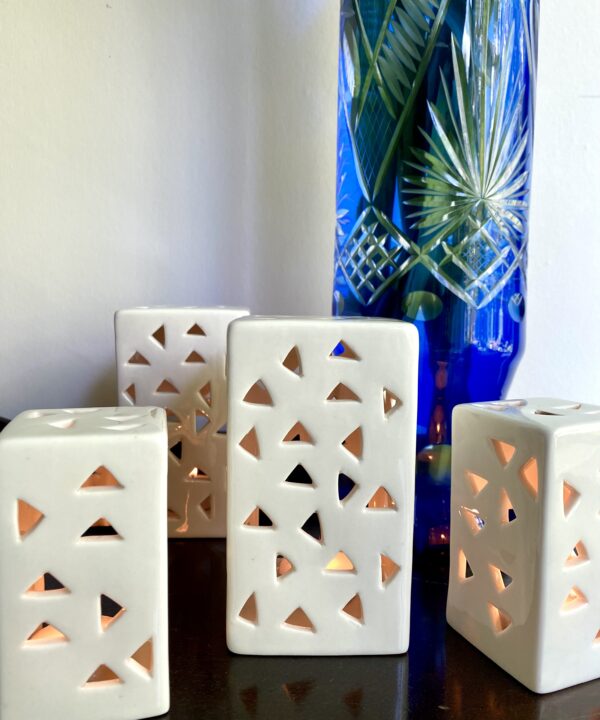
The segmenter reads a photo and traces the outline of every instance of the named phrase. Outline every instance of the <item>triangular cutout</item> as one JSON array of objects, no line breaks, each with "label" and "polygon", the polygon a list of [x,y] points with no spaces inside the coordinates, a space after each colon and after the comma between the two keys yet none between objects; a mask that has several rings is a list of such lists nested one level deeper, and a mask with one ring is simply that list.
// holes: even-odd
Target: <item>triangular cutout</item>
[{"label": "triangular cutout", "polygon": [[580,564],[586,562],[589,558],[586,547],[581,539],[575,546],[567,558],[566,557],[565,565],[569,567]]},{"label": "triangular cutout", "polygon": [[292,562],[284,555],[278,554],[276,557],[276,578],[282,578],[292,572],[295,568]]},{"label": "triangular cutout", "polygon": [[227,423],[225,423],[219,427],[215,434],[220,435],[226,435],[227,433]]},{"label": "triangular cutout", "polygon": [[587,598],[581,590],[577,587],[573,586],[564,601],[561,608],[562,612],[570,612],[578,609],[588,604]]},{"label": "triangular cutout", "polygon": [[194,466],[189,472],[187,476],[187,481],[192,482],[206,482],[210,480],[210,479],[206,472],[202,468],[198,466]]},{"label": "triangular cutout", "polygon": [[147,365],[149,367],[150,363],[147,358],[140,353],[136,351],[128,360],[128,364]]},{"label": "triangular cutout", "polygon": [[192,351],[185,360],[185,364],[200,364],[206,362],[204,358],[196,351]]},{"label": "triangular cutout", "polygon": [[490,602],[488,605],[493,628],[496,633],[498,634],[508,629],[512,624],[512,619],[507,613],[501,610]]},{"label": "triangular cutout", "polygon": [[294,425],[285,435],[282,442],[286,443],[297,442],[310,444],[314,444],[312,437],[303,424],[298,421]]},{"label": "triangular cutout", "polygon": [[463,550],[459,550],[458,557],[458,573],[459,579],[464,581],[472,578],[474,574],[470,565]]},{"label": "triangular cutout", "polygon": [[304,467],[299,463],[292,471],[288,476],[285,481],[287,483],[308,485],[309,486],[314,486],[313,480]]},{"label": "triangular cutout", "polygon": [[262,527],[260,528],[269,527],[273,528],[273,523],[271,519],[262,509],[257,506],[252,511],[245,520],[243,524],[248,527]]},{"label": "triangular cutout", "polygon": [[383,388],[383,409],[385,417],[389,417],[391,414],[402,406],[402,402],[398,396],[387,388]]},{"label": "triangular cutout", "polygon": [[206,335],[202,327],[200,326],[196,323],[194,323],[188,330],[186,334],[188,335],[195,336],[204,336]]},{"label": "triangular cutout", "polygon": [[95,687],[118,684],[122,683],[121,678],[110,668],[106,665],[102,663],[90,676],[84,686],[85,687]]},{"label": "triangular cutout", "polygon": [[347,342],[341,339],[336,345],[331,352],[329,356],[330,358],[339,359],[346,359],[358,361],[360,358],[350,346]]},{"label": "triangular cutout", "polygon": [[307,615],[301,607],[298,607],[288,616],[284,622],[286,626],[297,629],[306,631],[315,632],[315,627]]},{"label": "triangular cutout", "polygon": [[363,606],[360,597],[358,593],[357,593],[348,601],[341,611],[359,623],[364,624]]},{"label": "triangular cutout", "polygon": [[194,428],[196,433],[200,433],[206,427],[209,425],[210,421],[209,417],[206,412],[200,409],[195,409],[194,414],[195,427]]},{"label": "triangular cutout", "polygon": [[173,510],[169,508],[168,511],[168,520],[179,521],[182,519],[180,515]]},{"label": "triangular cutout", "polygon": [[488,482],[485,478],[470,471],[465,471],[466,479],[472,492],[475,497],[487,486]]},{"label": "triangular cutout", "polygon": [[538,494],[538,466],[536,458],[532,457],[527,460],[520,470],[520,476],[521,480],[528,491],[533,498],[537,500]]},{"label": "triangular cutout", "polygon": [[152,338],[164,349],[166,346],[166,334],[165,327],[163,324],[152,333]]},{"label": "triangular cutout", "polygon": [[82,490],[88,490],[99,489],[103,490],[112,489],[123,489],[122,485],[110,471],[104,466],[99,466],[82,484],[79,489]]},{"label": "triangular cutout", "polygon": [[156,393],[165,394],[179,394],[179,391],[173,383],[166,379],[164,379],[155,390]]},{"label": "triangular cutout", "polygon": [[512,576],[507,573],[503,571],[498,567],[491,564],[489,565],[496,588],[498,592],[502,592],[508,588],[512,584],[513,580]]},{"label": "triangular cutout", "polygon": [[500,520],[501,524],[508,524],[516,520],[517,518],[513,505],[505,489],[502,489],[500,496]]},{"label": "triangular cutout", "polygon": [[380,554],[381,578],[382,585],[387,585],[397,574],[400,570],[400,566],[396,563],[388,556],[384,554]]},{"label": "triangular cutout", "polygon": [[243,398],[243,402],[252,404],[272,406],[273,402],[270,394],[263,381],[259,379],[258,381],[254,383]]},{"label": "triangular cutout", "polygon": [[301,530],[318,542],[322,544],[323,539],[320,520],[318,515],[319,514],[315,512],[308,518],[302,526]]},{"label": "triangular cutout", "polygon": [[178,440],[171,445],[170,444],[169,450],[173,458],[177,461],[181,461],[183,452],[183,444],[181,440]]},{"label": "triangular cutout", "polygon": [[594,641],[594,643],[600,643],[600,630],[597,631]]},{"label": "triangular cutout", "polygon": [[46,622],[42,622],[37,627],[26,639],[26,644],[40,644],[60,642],[65,642],[68,640],[65,634],[53,625]]},{"label": "triangular cutout", "polygon": [[476,534],[485,528],[485,521],[478,510],[461,506],[459,509],[459,513],[463,518],[473,533]]},{"label": "triangular cutout", "polygon": [[19,534],[22,540],[36,529],[39,524],[44,518],[44,514],[32,505],[21,499],[17,499],[17,519]]},{"label": "triangular cutout", "polygon": [[212,405],[212,393],[211,384],[209,380],[201,389],[200,387],[199,393],[209,407],[213,406]]},{"label": "triangular cutout", "polygon": [[302,377],[302,368],[300,354],[298,349],[295,345],[289,352],[286,357],[283,361],[283,366],[287,369],[298,376]]},{"label": "triangular cutout", "polygon": [[338,572],[355,572],[355,567],[353,563],[344,551],[340,550],[331,559],[325,567],[325,571]]},{"label": "triangular cutout", "polygon": [[209,495],[200,502],[200,507],[201,509],[208,519],[212,519],[213,515],[213,506],[212,495]]},{"label": "triangular cutout", "polygon": [[105,518],[101,517],[92,524],[81,536],[82,539],[87,540],[121,540],[123,539],[109,521]]},{"label": "triangular cutout", "polygon": [[363,451],[363,436],[361,427],[358,427],[350,433],[342,442],[342,446],[351,454],[358,459],[361,459]]},{"label": "triangular cutout", "polygon": [[26,592],[28,594],[32,594],[39,595],[48,593],[57,594],[68,594],[69,591],[53,574],[46,572],[30,585]]},{"label": "triangular cutout", "polygon": [[356,489],[357,485],[350,477],[343,473],[339,473],[338,478],[338,498],[340,502],[344,502],[348,500],[355,489]]},{"label": "triangular cutout", "polygon": [[125,397],[129,400],[134,404],[135,404],[136,400],[136,391],[135,384],[133,383],[127,387],[124,392]]},{"label": "triangular cutout", "polygon": [[126,612],[125,608],[117,602],[105,594],[101,594],[100,599],[100,621],[102,630],[105,631]]},{"label": "triangular cutout", "polygon": [[579,500],[580,494],[575,488],[565,481],[563,484],[563,501],[564,517],[567,518]]},{"label": "triangular cutout", "polygon": [[360,399],[357,394],[346,385],[340,382],[333,389],[327,397],[327,401],[351,401],[360,402]]},{"label": "triangular cutout", "polygon": [[255,593],[252,593],[245,602],[241,609],[239,613],[239,617],[244,620],[255,625],[258,624],[258,616],[256,596]]},{"label": "triangular cutout", "polygon": [[130,660],[137,664],[139,668],[145,671],[148,675],[152,676],[153,672],[153,640],[149,639],[143,644],[131,655]]},{"label": "triangular cutout", "polygon": [[499,461],[504,467],[508,465],[514,455],[516,451],[515,447],[506,442],[495,439],[492,439],[492,443],[496,454]]},{"label": "triangular cutout", "polygon": [[258,439],[255,427],[253,427],[242,439],[239,443],[239,446],[248,453],[254,457],[258,459],[260,456],[260,452]]},{"label": "triangular cutout", "polygon": [[394,510],[397,508],[395,501],[387,490],[381,485],[375,492],[365,507],[368,509],[375,510]]}]

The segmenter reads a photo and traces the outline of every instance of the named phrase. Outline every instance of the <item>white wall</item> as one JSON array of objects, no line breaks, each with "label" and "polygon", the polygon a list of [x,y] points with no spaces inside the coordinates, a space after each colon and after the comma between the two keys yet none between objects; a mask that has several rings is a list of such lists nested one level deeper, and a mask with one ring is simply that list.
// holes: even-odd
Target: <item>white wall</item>
[{"label": "white wall", "polygon": [[[335,110],[338,7],[336,0],[4,0],[0,6],[0,414],[11,415],[24,408],[114,403],[112,313],[116,308],[141,304],[248,304],[255,312],[328,313],[330,305],[335,179]],[[599,0],[544,0],[532,226],[527,353],[513,385],[514,394],[550,393],[600,402],[600,329],[595,326],[600,300],[600,52],[594,33],[600,22]]]}]

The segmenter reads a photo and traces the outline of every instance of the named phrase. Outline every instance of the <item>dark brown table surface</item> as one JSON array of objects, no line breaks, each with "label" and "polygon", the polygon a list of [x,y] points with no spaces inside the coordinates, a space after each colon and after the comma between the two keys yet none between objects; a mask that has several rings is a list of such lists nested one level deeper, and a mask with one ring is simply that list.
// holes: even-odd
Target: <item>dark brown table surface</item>
[{"label": "dark brown table surface", "polygon": [[509,718],[551,720],[600,720],[600,680],[547,696],[537,696],[520,685],[449,628],[445,622],[446,583],[444,570],[418,569],[413,581],[410,651],[404,656],[307,658],[235,656],[225,648],[225,542],[221,540],[170,541],[169,551],[170,589],[170,640],[172,709],[167,717],[171,720],[254,719],[350,719],[377,720],[419,718],[436,720]]}]

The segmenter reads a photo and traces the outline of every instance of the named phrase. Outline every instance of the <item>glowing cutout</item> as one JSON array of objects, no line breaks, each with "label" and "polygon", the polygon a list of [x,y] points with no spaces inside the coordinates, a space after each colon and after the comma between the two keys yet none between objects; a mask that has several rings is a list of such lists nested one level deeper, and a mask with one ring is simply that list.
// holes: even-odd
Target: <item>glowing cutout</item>
[{"label": "glowing cutout", "polygon": [[121,678],[105,664],[102,664],[94,671],[85,684],[84,687],[94,687],[114,685],[122,683]]},{"label": "glowing cutout", "polygon": [[498,567],[491,564],[489,566],[494,582],[497,592],[502,592],[508,588],[513,582],[513,578]]},{"label": "glowing cutout", "polygon": [[239,443],[239,446],[249,454],[257,459],[260,457],[260,452],[258,439],[255,427],[253,427],[242,439]]},{"label": "glowing cutout", "polygon": [[337,572],[355,572],[355,566],[345,552],[340,550],[328,563],[325,568],[326,571]]},{"label": "glowing cutout", "polygon": [[361,427],[358,427],[348,435],[342,442],[342,446],[351,454],[356,458],[360,460],[363,452],[363,436]]},{"label": "glowing cutout", "polygon": [[563,602],[561,610],[563,612],[571,612],[580,608],[588,604],[588,600],[581,590],[574,585]]},{"label": "glowing cutout", "polygon": [[470,471],[466,471],[465,475],[468,483],[474,496],[476,496],[487,486],[488,482],[486,479]]},{"label": "glowing cutout", "polygon": [[19,534],[22,540],[35,530],[44,518],[44,514],[36,508],[27,502],[21,499],[17,499],[17,521]]},{"label": "glowing cutout", "polygon": [[27,594],[33,594],[37,595],[46,594],[50,594],[54,595],[61,594],[68,594],[69,590],[50,573],[45,573],[32,583],[26,591]]},{"label": "glowing cutout", "polygon": [[580,494],[576,489],[566,482],[563,482],[563,504],[564,514],[565,518],[567,518],[579,500]]},{"label": "glowing cutout", "polygon": [[496,633],[499,634],[507,630],[512,624],[512,620],[509,615],[492,604],[488,602],[488,606],[493,627]]},{"label": "glowing cutout", "polygon": [[589,560],[589,558],[586,547],[582,541],[579,541],[575,546],[567,558],[566,557],[565,565],[569,567],[583,563]]},{"label": "glowing cutout", "polygon": [[512,503],[506,491],[502,488],[500,498],[500,520],[501,524],[509,524],[517,519]]},{"label": "glowing cutout", "polygon": [[339,383],[330,393],[327,398],[327,401],[351,401],[360,402],[360,399],[356,393],[343,383]]},{"label": "glowing cutout", "polygon": [[360,624],[364,624],[364,619],[363,608],[361,600],[359,594],[357,593],[348,601],[341,611],[342,612],[347,615]]},{"label": "glowing cutout", "polygon": [[387,585],[398,573],[400,570],[400,566],[396,563],[388,556],[384,554],[380,554],[381,576],[381,581],[383,585]]},{"label": "glowing cutout", "polygon": [[301,607],[299,607],[291,613],[284,622],[284,625],[288,626],[288,627],[304,631],[316,632],[313,624]]},{"label": "glowing cutout", "polygon": [[244,397],[243,402],[260,405],[272,406],[273,402],[269,392],[262,380],[258,380],[248,391]]},{"label": "glowing cutout", "polygon": [[97,520],[81,535],[81,539],[90,541],[105,540],[121,540],[123,539],[116,530],[106,518],[102,517]]},{"label": "glowing cutout", "polygon": [[273,523],[269,516],[260,508],[257,506],[249,515],[246,519],[243,524],[248,527],[255,527],[260,528],[269,527],[273,527]]},{"label": "glowing cutout", "polygon": [[43,621],[28,637],[26,641],[26,645],[44,644],[51,643],[66,642],[68,640],[65,634],[57,628],[51,624]]},{"label": "glowing cutout", "polygon": [[282,441],[282,442],[287,443],[299,442],[300,443],[314,444],[312,437],[303,424],[298,421],[286,434]]},{"label": "glowing cutout", "polygon": [[485,521],[478,511],[478,510],[461,506],[458,513],[462,516],[469,527],[474,534],[479,533],[485,526]]},{"label": "glowing cutout", "polygon": [[125,608],[107,595],[102,594],[100,597],[100,621],[102,630],[105,631],[126,612]]},{"label": "glowing cutout", "polygon": [[101,489],[99,490],[115,489],[123,489],[122,485],[110,471],[104,466],[100,466],[86,479],[79,489],[84,490]]},{"label": "glowing cutout", "polygon": [[537,500],[538,494],[538,466],[536,458],[531,457],[521,468],[520,471],[520,478],[526,488],[532,497]]},{"label": "glowing cutout", "polygon": [[153,673],[153,643],[152,639],[149,639],[134,652],[130,658],[131,661],[140,669],[146,672],[151,677]]},{"label": "glowing cutout", "polygon": [[516,448],[508,443],[496,439],[492,439],[493,446],[498,459],[503,466],[506,467],[516,452]]},{"label": "glowing cutout", "polygon": [[199,393],[208,406],[211,407],[212,405],[212,393],[211,384],[209,380],[201,389],[200,387]]},{"label": "glowing cutout", "polygon": [[376,510],[396,510],[396,504],[394,500],[387,490],[382,486],[380,486],[373,495],[366,506],[367,509]]},{"label": "glowing cutout", "polygon": [[280,578],[284,577],[293,571],[295,568],[292,562],[286,557],[284,555],[278,554],[276,558],[276,577]]},{"label": "glowing cutout", "polygon": [[244,620],[252,624],[257,625],[258,623],[258,615],[256,597],[255,593],[252,593],[248,598],[241,609],[239,613],[239,617]]}]

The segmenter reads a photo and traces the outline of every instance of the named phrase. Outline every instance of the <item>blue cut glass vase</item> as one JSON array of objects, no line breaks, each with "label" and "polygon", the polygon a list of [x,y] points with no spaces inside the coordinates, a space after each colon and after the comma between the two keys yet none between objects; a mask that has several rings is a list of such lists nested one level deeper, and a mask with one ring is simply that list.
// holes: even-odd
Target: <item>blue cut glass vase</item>
[{"label": "blue cut glass vase", "polygon": [[523,349],[527,243],[539,0],[342,0],[339,68],[337,213],[333,307],[335,314],[391,317],[414,322],[420,334],[416,534],[416,551],[448,543],[451,412],[457,403],[499,399],[509,382]]}]

